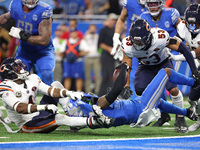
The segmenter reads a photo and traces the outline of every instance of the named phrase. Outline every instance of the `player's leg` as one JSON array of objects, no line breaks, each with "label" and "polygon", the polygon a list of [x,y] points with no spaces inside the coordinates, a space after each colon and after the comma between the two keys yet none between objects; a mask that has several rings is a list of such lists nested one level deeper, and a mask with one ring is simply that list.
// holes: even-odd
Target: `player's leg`
[{"label": "player's leg", "polygon": [[134,84],[135,76],[136,71],[138,66],[138,62],[137,58],[133,57],[132,60],[132,69],[130,73],[130,87],[133,92],[132,96],[131,94],[131,99],[133,99],[137,97],[135,90]]},{"label": "player's leg", "polygon": [[37,66],[41,74],[43,82],[47,84],[48,85],[52,85],[50,84],[54,81],[53,70],[55,66],[55,59],[53,50],[48,50],[50,51],[43,53],[45,54],[40,54],[41,56],[36,61]]}]

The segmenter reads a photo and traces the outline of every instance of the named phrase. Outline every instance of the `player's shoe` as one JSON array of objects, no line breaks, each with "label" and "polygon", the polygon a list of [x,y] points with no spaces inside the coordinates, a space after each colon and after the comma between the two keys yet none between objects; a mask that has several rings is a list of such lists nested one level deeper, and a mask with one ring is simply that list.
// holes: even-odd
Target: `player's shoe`
[{"label": "player's shoe", "polygon": [[7,115],[6,119],[5,117],[4,120],[7,124],[12,123],[14,122],[11,120],[10,119]]},{"label": "player's shoe", "polygon": [[176,114],[176,120],[174,124],[175,126],[176,131],[179,133],[188,133],[189,132],[188,129],[186,122],[184,117],[178,117]]},{"label": "player's shoe", "polygon": [[190,119],[194,121],[197,121],[198,117],[197,113],[196,112],[196,106],[195,105],[191,105],[188,109],[187,107],[187,112],[186,116]]},{"label": "player's shoe", "polygon": [[198,121],[189,127],[189,131],[195,131],[199,129],[200,127],[200,120],[198,120]]},{"label": "player's shoe", "polygon": [[109,118],[111,117],[105,116],[102,112],[102,111],[100,107],[96,105],[93,105],[92,107],[93,111],[96,116],[95,116],[88,118],[87,124],[89,125],[87,126],[93,129],[100,128],[107,128],[111,126],[113,124],[114,124],[115,119],[113,118]]},{"label": "player's shoe", "polygon": [[163,126],[163,124],[170,121],[171,119],[168,113],[161,112],[161,117],[158,119],[156,123],[151,126],[157,127],[162,126]]}]

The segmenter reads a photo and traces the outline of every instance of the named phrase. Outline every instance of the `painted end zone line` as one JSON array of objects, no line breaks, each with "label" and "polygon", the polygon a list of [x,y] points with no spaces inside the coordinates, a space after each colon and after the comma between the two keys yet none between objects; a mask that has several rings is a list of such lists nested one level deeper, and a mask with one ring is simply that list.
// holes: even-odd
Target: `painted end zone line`
[{"label": "painted end zone line", "polygon": [[189,149],[194,150],[194,149],[199,150],[200,148],[200,136],[185,136],[181,137],[175,137],[159,138],[155,138],[127,139],[119,139],[103,140],[105,139],[99,140],[80,140],[74,141],[76,140],[70,141],[52,141],[32,142],[22,142],[0,143],[0,149],[11,149],[11,148],[16,150],[21,149],[29,149],[27,150],[34,149],[38,149],[42,150],[46,149],[51,150],[55,149],[60,150],[69,149],[73,148],[74,149],[92,149],[90,148],[97,149],[140,149],[144,150],[153,149],[157,149],[162,150],[167,149],[172,150],[176,149],[180,150],[184,149],[191,150]]}]

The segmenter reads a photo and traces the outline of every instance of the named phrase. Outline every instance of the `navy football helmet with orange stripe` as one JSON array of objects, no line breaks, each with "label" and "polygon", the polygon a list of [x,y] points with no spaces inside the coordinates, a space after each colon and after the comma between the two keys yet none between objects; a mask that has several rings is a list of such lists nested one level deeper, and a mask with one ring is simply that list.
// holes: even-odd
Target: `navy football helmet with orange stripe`
[{"label": "navy football helmet with orange stripe", "polygon": [[151,30],[151,28],[148,22],[144,19],[137,19],[132,25],[129,31],[130,41],[131,39],[132,43],[136,50],[148,50],[149,46],[150,47],[152,39],[152,34],[150,30]]},{"label": "navy football helmet with orange stripe", "polygon": [[24,80],[25,80],[27,76],[30,73],[27,71],[27,67],[20,59],[12,58],[8,58],[6,59],[1,63],[0,70],[0,75],[3,81],[4,80],[12,80],[14,81],[19,79]]}]

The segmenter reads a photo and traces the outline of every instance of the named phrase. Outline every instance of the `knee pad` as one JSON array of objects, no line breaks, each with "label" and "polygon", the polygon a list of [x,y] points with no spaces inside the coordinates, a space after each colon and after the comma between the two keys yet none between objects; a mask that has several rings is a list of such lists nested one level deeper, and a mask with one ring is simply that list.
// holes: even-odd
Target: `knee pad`
[{"label": "knee pad", "polygon": [[144,90],[145,89],[139,88],[135,89],[135,91],[137,96],[141,96]]},{"label": "knee pad", "polygon": [[43,70],[41,71],[42,81],[48,85],[52,85],[50,84],[54,81],[53,72],[51,70]]}]

